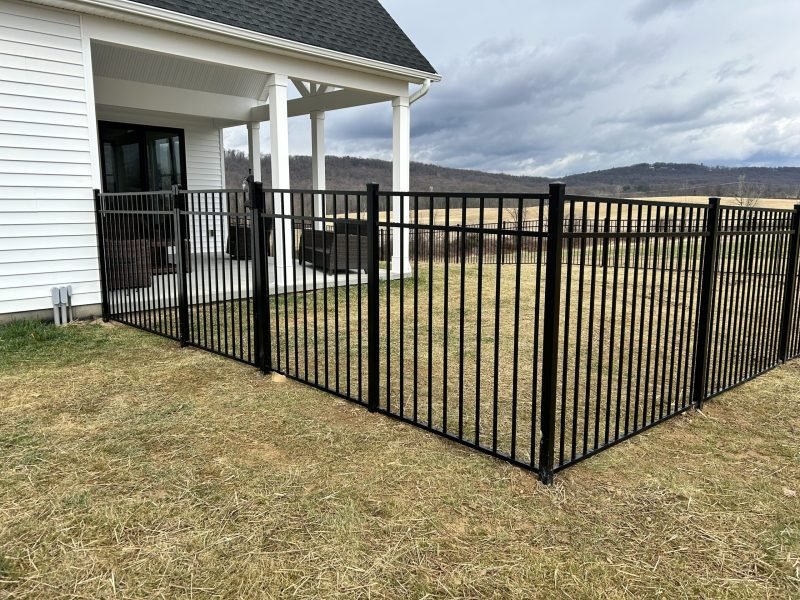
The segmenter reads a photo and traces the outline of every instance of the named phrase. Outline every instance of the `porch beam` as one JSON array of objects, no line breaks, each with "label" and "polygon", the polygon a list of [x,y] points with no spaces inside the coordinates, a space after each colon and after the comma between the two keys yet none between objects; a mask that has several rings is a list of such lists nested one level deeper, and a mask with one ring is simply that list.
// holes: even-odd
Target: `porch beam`
[{"label": "porch beam", "polygon": [[94,77],[95,102],[99,105],[104,105],[224,120],[241,123],[252,121],[251,113],[256,100],[213,93],[100,77]]},{"label": "porch beam", "polygon": [[[408,192],[410,187],[410,104],[408,96],[404,96],[393,99],[393,192]],[[392,233],[392,264],[391,271],[393,276],[401,276],[409,274],[411,270],[409,259],[409,228],[403,228],[402,233],[396,228]],[[392,223],[408,223],[409,215],[409,196],[395,195],[392,198]],[[403,241],[401,253],[401,237]]]},{"label": "porch beam", "polygon": [[[290,190],[288,111],[288,77],[284,75],[270,75],[268,83],[268,93],[272,116],[270,123],[272,190]],[[291,272],[294,268],[292,223],[290,219],[277,218],[275,226],[275,240],[276,254],[275,259],[277,268]],[[291,215],[291,194],[276,194],[274,198],[274,212],[279,215]]]},{"label": "porch beam", "polygon": [[[328,111],[389,101],[391,98],[385,95],[365,92],[357,90],[347,89],[295,99],[288,102],[288,117],[308,115],[316,111]],[[266,105],[252,108],[248,121],[270,121],[270,108]]]},{"label": "porch beam", "polygon": [[[312,186],[314,190],[326,190],[325,149],[325,113],[322,111],[315,111],[310,114],[311,121],[312,155]],[[314,216],[320,218],[324,216],[325,212],[325,199],[324,194],[314,194]],[[324,223],[317,221],[314,228],[322,230]]]}]

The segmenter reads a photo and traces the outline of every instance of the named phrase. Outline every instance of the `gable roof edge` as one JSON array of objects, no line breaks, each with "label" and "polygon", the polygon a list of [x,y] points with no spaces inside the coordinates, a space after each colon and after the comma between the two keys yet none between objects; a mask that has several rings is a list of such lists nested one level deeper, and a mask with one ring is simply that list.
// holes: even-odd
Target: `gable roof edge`
[{"label": "gable roof edge", "polygon": [[218,36],[228,43],[235,42],[241,45],[259,48],[266,48],[283,53],[299,54],[325,62],[342,63],[367,71],[377,72],[413,83],[421,83],[428,79],[434,82],[442,81],[441,75],[355,55],[252,31],[206,19],[143,4],[130,0],[28,0],[29,2],[67,10],[98,15],[152,26],[152,21],[160,22],[162,29],[179,32],[186,29],[214,34]]}]

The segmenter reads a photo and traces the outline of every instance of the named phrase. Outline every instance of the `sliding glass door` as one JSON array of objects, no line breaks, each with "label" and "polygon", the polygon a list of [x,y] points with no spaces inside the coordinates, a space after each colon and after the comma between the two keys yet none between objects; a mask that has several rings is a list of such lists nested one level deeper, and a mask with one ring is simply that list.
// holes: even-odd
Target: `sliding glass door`
[{"label": "sliding glass door", "polygon": [[186,187],[185,150],[184,134],[182,130],[104,122],[100,122],[99,130],[102,158],[103,186],[106,193],[113,193],[169,190],[174,184]]}]

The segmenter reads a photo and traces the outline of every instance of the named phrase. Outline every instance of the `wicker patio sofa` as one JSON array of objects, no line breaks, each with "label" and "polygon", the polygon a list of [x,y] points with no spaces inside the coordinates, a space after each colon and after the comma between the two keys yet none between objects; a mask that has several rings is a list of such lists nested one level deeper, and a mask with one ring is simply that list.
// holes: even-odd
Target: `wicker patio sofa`
[{"label": "wicker patio sofa", "polygon": [[298,253],[301,263],[311,264],[315,268],[320,269],[331,274],[342,271],[355,271],[367,269],[368,248],[366,223],[349,223],[336,223],[332,232],[308,228],[303,230]]},{"label": "wicker patio sofa", "polygon": [[105,240],[105,255],[107,267],[107,287],[113,290],[124,289],[147,288],[152,287],[154,271],[152,267],[150,242],[145,239],[111,240]]},{"label": "wicker patio sofa", "polygon": [[[244,195],[237,194],[228,196],[228,210],[230,214],[228,218],[228,233],[225,252],[236,260],[252,260],[252,248],[253,242],[252,238],[251,217],[246,213],[251,206]],[[274,219],[263,219],[264,234],[266,238],[267,247],[271,248],[270,241],[274,226]]]},{"label": "wicker patio sofa", "polygon": [[[131,289],[152,287],[154,276],[169,275],[179,272],[176,264],[178,243],[175,239],[175,224],[171,215],[157,214],[135,214],[136,204],[130,205],[139,199],[122,198],[118,209],[132,212],[124,212],[115,217],[108,228],[109,234],[105,241],[105,251],[108,267],[109,289]],[[184,252],[188,258],[191,251],[191,244],[188,238],[182,241]],[[185,266],[188,273],[192,271],[192,260],[186,259]],[[184,230],[189,231],[190,226],[189,217],[184,217]]]}]

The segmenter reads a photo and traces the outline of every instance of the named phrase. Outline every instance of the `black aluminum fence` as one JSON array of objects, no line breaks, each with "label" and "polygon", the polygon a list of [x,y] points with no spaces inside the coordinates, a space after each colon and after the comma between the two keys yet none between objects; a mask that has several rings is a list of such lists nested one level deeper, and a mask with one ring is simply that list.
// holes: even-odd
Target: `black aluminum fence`
[{"label": "black aluminum fence", "polygon": [[[726,207],[714,198],[708,205],[566,196],[564,186],[555,184],[547,195],[392,194],[371,186],[362,192],[266,191],[253,182],[248,190],[180,191],[140,194],[96,194],[104,316],[258,367],[266,373],[274,371],[538,473],[548,483],[555,473],[705,401],[800,354],[800,288],[798,284],[799,211]],[[321,207],[328,201],[337,207],[335,216]]]},{"label": "black aluminum fence", "polygon": [[[544,302],[545,276],[550,269],[547,248],[547,195],[504,196],[425,195],[413,194],[406,197],[405,220],[386,215],[375,226],[390,230],[395,259],[382,264],[383,277],[374,325],[379,330],[379,352],[369,370],[380,373],[377,408],[395,417],[537,472],[540,468],[542,378],[547,350],[543,338],[547,324]],[[534,226],[504,220],[504,205],[539,212]],[[436,244],[412,243],[425,237],[430,240],[441,236],[442,261],[436,261]],[[384,192],[375,203],[382,206],[404,201]],[[514,266],[504,267],[500,249],[514,254]],[[523,265],[522,252],[532,252],[533,264]],[[467,222],[471,212],[476,222]],[[478,257],[472,265],[467,258]]]},{"label": "black aluminum fence", "polygon": [[260,255],[268,272],[262,279],[275,282],[264,315],[267,354],[263,367],[366,406],[368,397],[367,376],[368,261],[374,240],[368,242],[366,222],[359,217],[367,212],[367,195],[365,191],[328,193],[331,202],[346,207],[342,214],[333,217],[319,210],[316,217],[312,206],[321,196],[310,191],[262,191],[258,185],[256,193],[261,232],[272,231],[272,243],[262,243]]},{"label": "black aluminum fence", "polygon": [[798,212],[779,210],[715,206],[713,210],[718,214],[716,259],[711,304],[714,309],[710,321],[708,351],[708,365],[702,395],[707,398],[716,395],[777,366],[791,354],[787,339],[781,340],[782,333],[789,333],[789,325],[797,311],[792,309],[793,288],[787,285],[787,274],[796,272]]},{"label": "black aluminum fence", "polygon": [[174,193],[168,192],[113,194],[100,194],[96,191],[95,198],[101,285],[104,315],[122,323],[178,340],[181,336],[181,329],[178,298],[179,268],[176,251],[183,245],[177,243],[180,218],[176,212]]},{"label": "black aluminum fence", "polygon": [[[481,224],[453,221],[451,230],[419,228],[409,229],[407,244],[410,252],[424,262],[459,264],[463,261],[468,264],[495,264],[498,260],[507,265],[518,261],[524,264],[536,264],[539,258],[536,237],[528,234],[540,232],[537,221],[525,221],[521,223],[506,221],[500,224],[500,229],[519,229],[527,233],[518,241],[514,238],[504,239],[502,244],[498,243],[497,236],[484,237],[482,245],[479,244],[483,231],[499,228],[497,222]],[[379,228],[380,259],[384,260],[391,255],[392,239],[392,230],[384,225]],[[521,247],[517,258],[516,246],[517,242]]]},{"label": "black aluminum fence", "polygon": [[[411,229],[408,234],[408,243],[411,253],[419,256],[421,261],[426,262],[458,264],[462,261],[461,247],[464,246],[463,259],[467,264],[494,264],[499,260],[504,264],[514,264],[518,259],[516,248],[517,240],[512,237],[498,244],[496,236],[483,241],[482,254],[478,252],[480,234],[476,230],[480,225],[468,221],[463,224],[455,220],[452,224],[455,229],[450,231],[421,229]],[[565,231],[592,233],[618,233],[626,231],[629,224],[618,219],[575,218],[565,220]],[[636,226],[643,231],[664,233],[677,232],[682,228],[703,225],[675,219],[662,219],[638,222]],[[536,264],[538,260],[538,250],[535,237],[526,235],[518,242],[521,246],[519,261],[523,264]],[[536,220],[525,220],[521,224],[511,221],[504,221],[500,229],[514,229],[518,227],[524,232],[535,233],[540,231]],[[385,226],[379,229],[380,256],[383,261],[391,250],[391,233]],[[588,250],[583,257],[577,252],[571,258],[573,265],[579,265],[583,261],[613,260],[614,256],[604,257],[602,253]],[[485,230],[499,227],[498,223],[488,222],[481,227]],[[564,253],[564,262],[570,258]]]},{"label": "black aluminum fence", "polygon": [[[563,249],[566,258],[557,277],[562,283],[554,285],[556,328],[560,328],[554,378],[555,443],[553,462],[556,471],[574,463],[692,407],[692,387],[701,276],[700,266],[707,234],[707,206],[684,204],[655,204],[638,201],[610,200],[570,196],[564,205]],[[616,219],[617,227],[588,227],[605,219],[607,225]],[[592,217],[572,224],[577,214]]]}]

